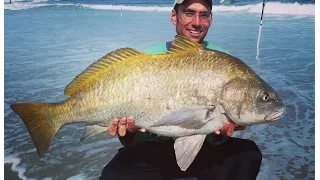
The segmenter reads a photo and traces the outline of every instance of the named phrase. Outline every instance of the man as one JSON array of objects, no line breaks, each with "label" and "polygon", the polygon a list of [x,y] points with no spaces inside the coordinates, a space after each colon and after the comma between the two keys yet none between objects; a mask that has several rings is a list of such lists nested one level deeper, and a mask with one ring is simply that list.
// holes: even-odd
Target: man
[{"label": "man", "polygon": [[[196,177],[199,179],[216,179],[220,180],[229,179],[237,179],[246,180],[255,179],[259,171],[262,158],[261,152],[253,141],[235,138],[230,137],[235,129],[245,129],[232,123],[226,123],[221,130],[208,135],[199,153],[191,165],[185,172],[181,171],[177,164],[173,147],[174,142],[172,138],[162,137],[148,132],[144,129],[136,129],[134,126],[134,121],[132,117],[127,118],[114,119],[110,127],[109,132],[112,136],[118,133],[120,141],[124,145],[110,162],[105,167],[102,172],[100,179],[139,179],[143,180],[147,179],[158,180]],[[176,0],[174,8],[171,15],[171,21],[176,27],[177,34],[184,36],[198,43],[202,44],[207,48],[223,51],[225,51],[214,45],[203,40],[204,39],[212,22],[212,0]],[[172,42],[168,42],[159,45],[147,50],[146,52],[156,54],[165,53],[170,49]]]}]

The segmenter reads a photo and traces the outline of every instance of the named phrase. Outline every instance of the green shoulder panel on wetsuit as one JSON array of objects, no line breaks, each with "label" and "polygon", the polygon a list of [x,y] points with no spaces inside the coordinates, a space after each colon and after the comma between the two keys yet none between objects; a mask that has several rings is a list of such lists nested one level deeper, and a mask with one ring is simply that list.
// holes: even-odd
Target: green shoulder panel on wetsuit
[{"label": "green shoulder panel on wetsuit", "polygon": [[[141,144],[144,142],[149,141],[159,141],[171,139],[168,137],[158,136],[158,135],[147,132],[141,133],[143,132],[138,132],[136,133],[131,133],[125,134],[127,135],[123,137],[119,137],[119,139],[123,146],[133,146]],[[218,145],[224,143],[229,137],[230,136],[222,135],[214,135],[213,133],[208,135],[207,134],[206,141],[214,145]],[[166,43],[162,43],[147,49],[144,52],[151,54],[163,54],[167,52]],[[216,50],[230,54],[230,53],[219,47],[213,44],[206,41],[204,43],[205,47],[209,49]]]},{"label": "green shoulder panel on wetsuit", "polygon": [[206,41],[204,41],[204,44],[206,48],[214,50],[217,50],[228,54],[231,55],[229,52],[211,43]]},{"label": "green shoulder panel on wetsuit", "polygon": [[[159,44],[150,48],[146,49],[144,52],[151,54],[163,54],[167,52],[167,50],[166,43],[161,43],[163,44]],[[206,48],[214,50],[216,50],[232,55],[229,52],[209,42],[205,41],[204,40],[204,44]]]},{"label": "green shoulder panel on wetsuit", "polygon": [[144,52],[151,54],[165,54],[167,52],[166,43],[161,43],[163,44],[159,44],[150,48],[146,49]]}]

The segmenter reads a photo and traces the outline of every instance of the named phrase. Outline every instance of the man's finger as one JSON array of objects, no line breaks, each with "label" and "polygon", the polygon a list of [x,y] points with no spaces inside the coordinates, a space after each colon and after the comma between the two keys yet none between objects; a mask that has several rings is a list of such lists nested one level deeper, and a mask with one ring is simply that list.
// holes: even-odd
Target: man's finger
[{"label": "man's finger", "polygon": [[126,132],[127,123],[127,119],[125,118],[121,118],[120,121],[118,129],[118,132],[119,136],[125,136]]},{"label": "man's finger", "polygon": [[226,122],[225,122],[223,126],[220,130],[220,133],[225,134],[227,134],[229,128],[231,123],[228,121]]},{"label": "man's finger", "polygon": [[136,130],[134,126],[135,126],[135,123],[132,117],[128,117],[127,120],[127,131],[130,132],[135,132]]},{"label": "man's finger", "polygon": [[109,129],[109,133],[111,136],[115,136],[118,130],[119,119],[113,119],[110,125]]},{"label": "man's finger", "polygon": [[232,136],[234,131],[235,125],[232,123],[230,123],[230,125],[227,131],[227,135],[230,136]]}]

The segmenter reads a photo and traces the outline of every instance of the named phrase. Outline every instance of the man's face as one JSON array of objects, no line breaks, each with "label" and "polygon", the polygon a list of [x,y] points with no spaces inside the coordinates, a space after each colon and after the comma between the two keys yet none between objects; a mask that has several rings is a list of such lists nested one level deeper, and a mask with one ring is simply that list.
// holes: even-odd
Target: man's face
[{"label": "man's face", "polygon": [[[183,4],[179,5],[177,11],[174,8],[172,11],[171,20],[174,25],[176,25],[176,31],[178,35],[181,35],[201,44],[202,42],[205,37],[212,22],[211,9],[208,4],[205,0],[193,0],[192,2],[189,0],[190,1],[185,1]],[[207,16],[209,15],[210,17]]]}]

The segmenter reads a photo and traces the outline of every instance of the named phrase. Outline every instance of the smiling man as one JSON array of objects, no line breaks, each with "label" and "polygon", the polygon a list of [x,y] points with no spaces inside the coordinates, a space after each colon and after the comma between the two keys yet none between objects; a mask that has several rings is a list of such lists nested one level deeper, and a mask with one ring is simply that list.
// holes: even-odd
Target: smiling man
[{"label": "smiling man", "polygon": [[187,37],[192,40],[199,43],[203,43],[203,41],[212,23],[212,18],[211,9],[212,7],[210,1],[209,3],[208,1],[206,5],[203,5],[204,1],[185,1],[185,3],[180,3],[184,1],[177,1],[175,6],[173,10],[172,11],[171,19],[172,23],[176,26],[176,31],[178,35],[181,35]]},{"label": "smiling man", "polygon": [[[127,118],[114,119],[108,131],[112,135],[118,134],[120,140],[124,147],[119,149],[118,153],[114,157],[104,168],[101,175],[100,180],[109,179],[141,179],[146,180],[150,179],[154,180],[175,179],[179,178],[196,177],[200,180],[214,179],[221,180],[233,179],[246,180],[255,179],[259,171],[262,158],[261,152],[253,141],[235,138],[230,137],[234,130],[240,130],[245,128],[236,125],[232,123],[226,123],[222,129],[207,136],[205,141],[199,153],[189,168],[185,171],[181,171],[177,164],[173,145],[175,141],[171,138],[158,136],[149,132],[144,129],[136,129],[134,126],[134,121],[132,117]],[[229,53],[215,45],[204,40],[212,23],[212,0],[176,0],[174,8],[171,14],[171,22],[175,25],[177,34],[188,38],[198,43],[202,44],[207,48],[221,51]],[[171,47],[173,41],[168,41],[146,50],[147,53],[158,54],[166,53]]]}]

